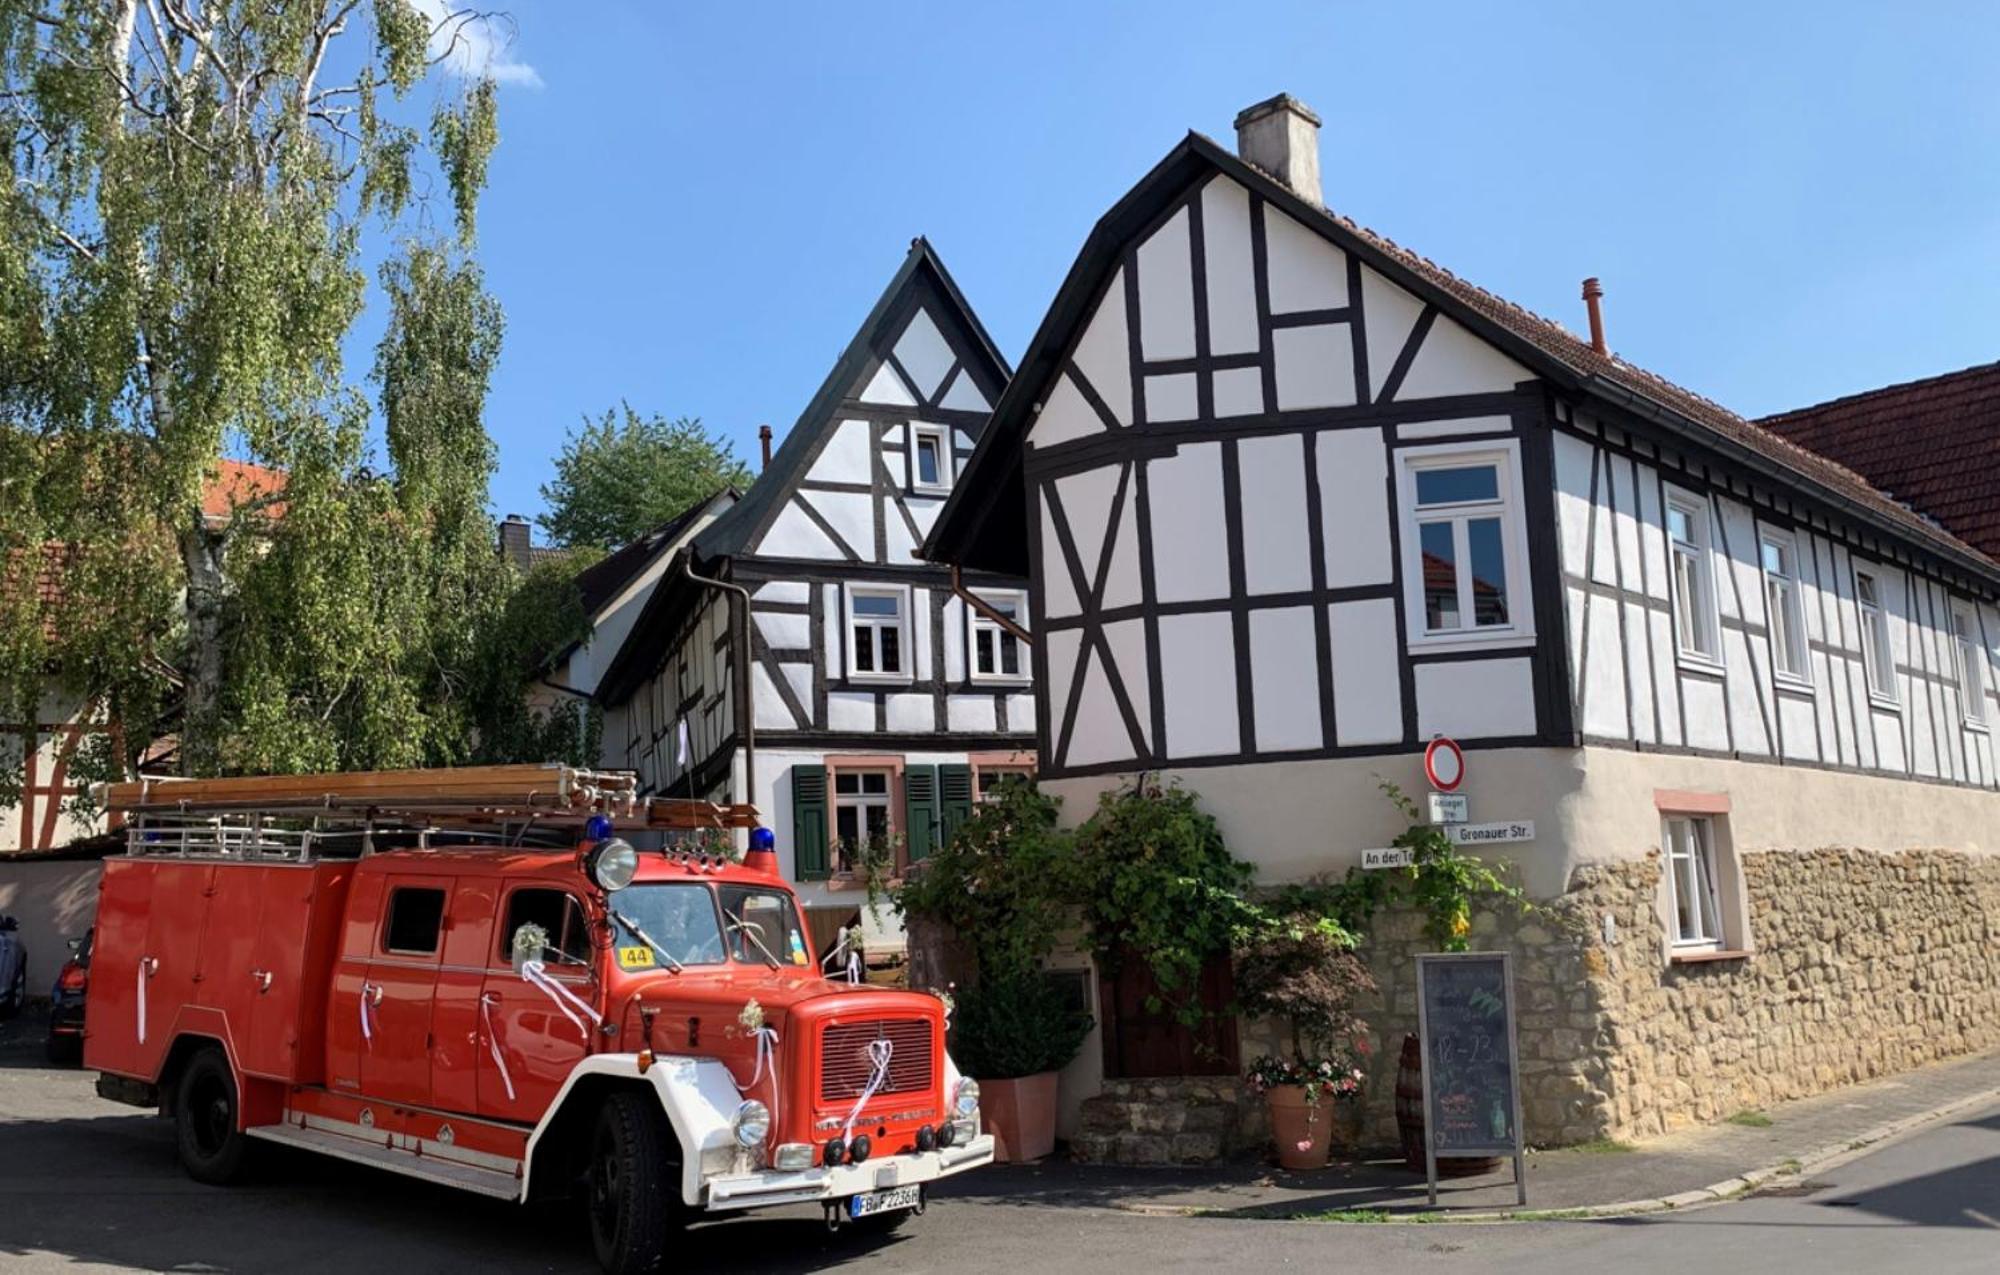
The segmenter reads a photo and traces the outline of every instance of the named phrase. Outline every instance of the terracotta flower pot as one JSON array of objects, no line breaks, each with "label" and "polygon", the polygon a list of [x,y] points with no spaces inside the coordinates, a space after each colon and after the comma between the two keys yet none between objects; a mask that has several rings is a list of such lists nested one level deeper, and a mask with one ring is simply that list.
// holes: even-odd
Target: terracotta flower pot
[{"label": "terracotta flower pot", "polygon": [[1294,1085],[1277,1085],[1267,1091],[1267,1105],[1280,1166],[1287,1169],[1302,1170],[1322,1168],[1327,1165],[1335,1115],[1335,1100],[1324,1094],[1317,1104],[1307,1104],[1305,1087]]},{"label": "terracotta flower pot", "polygon": [[995,1157],[997,1162],[1026,1162],[1049,1156],[1054,1149],[1058,1072],[1050,1071],[1026,1077],[979,1080],[983,1129],[995,1137]]}]

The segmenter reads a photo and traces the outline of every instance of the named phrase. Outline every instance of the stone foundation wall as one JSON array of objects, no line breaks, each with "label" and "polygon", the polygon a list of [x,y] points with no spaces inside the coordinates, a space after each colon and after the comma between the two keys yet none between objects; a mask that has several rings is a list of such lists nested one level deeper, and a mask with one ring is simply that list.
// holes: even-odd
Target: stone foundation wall
[{"label": "stone foundation wall", "polygon": [[[1524,1124],[1532,1145],[1559,1145],[1605,1137],[1638,1139],[2000,1045],[2000,860],[1940,851],[1879,852],[1826,849],[1742,855],[1753,951],[1745,957],[1701,963],[1668,963],[1661,940],[1659,859],[1577,869],[1565,894],[1522,915],[1509,906],[1475,913],[1471,946],[1514,953]],[[1361,950],[1381,986],[1363,1011],[1375,1036],[1364,1132],[1372,1144],[1393,1144],[1396,1058],[1404,1035],[1417,1029],[1416,955],[1431,949],[1415,912],[1381,914]],[[1243,1034],[1245,1059],[1276,1048],[1279,1035],[1272,1024],[1247,1023]]]}]

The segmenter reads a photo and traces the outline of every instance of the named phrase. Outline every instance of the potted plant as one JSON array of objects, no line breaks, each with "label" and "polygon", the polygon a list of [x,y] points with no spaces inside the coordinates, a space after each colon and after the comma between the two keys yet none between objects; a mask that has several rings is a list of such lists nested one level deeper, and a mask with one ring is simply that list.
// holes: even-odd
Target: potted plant
[{"label": "potted plant", "polygon": [[998,1160],[1018,1162],[1039,1159],[1054,1150],[1058,1072],[1077,1053],[1093,1025],[1089,1017],[1078,1012],[1048,976],[1038,972],[1016,972],[983,979],[977,987],[959,993],[953,1017],[953,1053],[962,1070],[979,1081],[985,1129],[994,1135]]},{"label": "potted plant", "polygon": [[1351,1152],[1358,1138],[1359,1101],[1365,1079],[1363,1070],[1345,1060],[1326,1058],[1309,1061],[1262,1055],[1251,1063],[1245,1079],[1252,1091],[1265,1097],[1280,1166],[1291,1170],[1325,1167],[1334,1146]]},{"label": "potted plant", "polygon": [[1070,836],[1058,827],[1057,804],[1028,781],[1009,779],[979,805],[951,841],[913,867],[895,892],[895,902],[906,917],[937,923],[950,933],[971,959],[955,991],[949,1048],[963,1073],[979,1081],[984,1125],[995,1134],[1002,1160],[1028,1160],[1049,1154],[1054,1144],[1058,1071],[1075,1056],[1092,1027],[1091,1019],[1077,1012],[1043,969],[1074,909],[1068,889],[1073,854]]},{"label": "potted plant", "polygon": [[1290,1056],[1265,1055],[1252,1063],[1246,1078],[1249,1087],[1266,1099],[1280,1164],[1293,1170],[1322,1167],[1336,1141],[1351,1150],[1358,1139],[1359,1105],[1366,1077],[1357,1060],[1365,1051],[1365,1027],[1353,1008],[1356,998],[1377,986],[1365,965],[1352,953],[1353,937],[1337,920],[1309,910],[1276,911],[1240,939],[1233,957],[1239,1006],[1248,1016],[1275,1018],[1288,1025]]}]

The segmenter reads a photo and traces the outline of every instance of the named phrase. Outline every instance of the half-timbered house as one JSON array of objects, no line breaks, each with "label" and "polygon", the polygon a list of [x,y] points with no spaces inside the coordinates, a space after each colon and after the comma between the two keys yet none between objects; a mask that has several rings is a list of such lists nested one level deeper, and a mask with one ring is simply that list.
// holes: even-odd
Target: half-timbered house
[{"label": "half-timbered house", "polygon": [[[2000,1041],[2000,832],[1994,742],[2000,565],[1849,470],[1609,352],[1590,280],[1591,339],[1579,338],[1325,208],[1314,115],[1283,96],[1239,116],[1239,154],[1191,133],[1097,223],[1055,298],[925,551],[937,561],[1031,577],[1041,776],[1075,817],[1140,772],[1163,772],[1196,790],[1235,850],[1272,882],[1346,870],[1402,829],[1379,782],[1422,790],[1417,754],[1439,734],[1469,750],[1465,788],[1481,853],[1510,862],[1563,925],[1498,912],[1479,921],[1482,941],[1520,953],[1529,1138],[1548,1141],[1656,1131]],[[1122,1006],[1109,989],[1099,1000],[1106,1047],[1071,1066],[1065,1101],[1154,1064],[1115,1046]],[[1409,967],[1381,935],[1371,950],[1390,992],[1380,1027],[1400,1033]]]},{"label": "half-timbered house", "polygon": [[[776,832],[778,853],[823,939],[854,918],[869,875],[893,874],[939,844],[996,776],[1031,768],[1036,717],[1024,634],[1033,618],[1021,577],[969,571],[957,589],[951,573],[915,555],[946,497],[955,489],[1010,371],[928,242],[920,239],[751,489],[701,529],[668,568],[595,687],[605,711],[604,764],[635,769],[650,792],[736,798],[747,792]],[[863,919],[880,944],[899,934],[886,908]]]}]

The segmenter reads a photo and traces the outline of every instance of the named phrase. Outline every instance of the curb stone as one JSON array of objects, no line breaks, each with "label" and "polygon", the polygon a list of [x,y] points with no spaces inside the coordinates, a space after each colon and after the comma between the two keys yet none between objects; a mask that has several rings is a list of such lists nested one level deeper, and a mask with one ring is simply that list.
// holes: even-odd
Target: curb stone
[{"label": "curb stone", "polygon": [[[1491,1224],[1532,1221],[1593,1220],[1702,1208],[1743,1199],[1771,1181],[1788,1177],[1803,1178],[1861,1157],[1902,1136],[1970,1109],[2000,1102],[2000,1086],[1954,1099],[1934,1108],[1875,1127],[1846,1140],[1827,1144],[1707,1186],[1673,1195],[1606,1204],[1551,1208],[1425,1213],[1421,1218],[1392,1216],[1380,1222],[1347,1224],[1384,1225]],[[1151,1216],[1202,1217],[1218,1211],[1195,1206],[1120,1203],[1111,1206],[1117,1210]],[[1296,1218],[1272,1218],[1263,1220],[1323,1225],[1342,1223]]]}]

